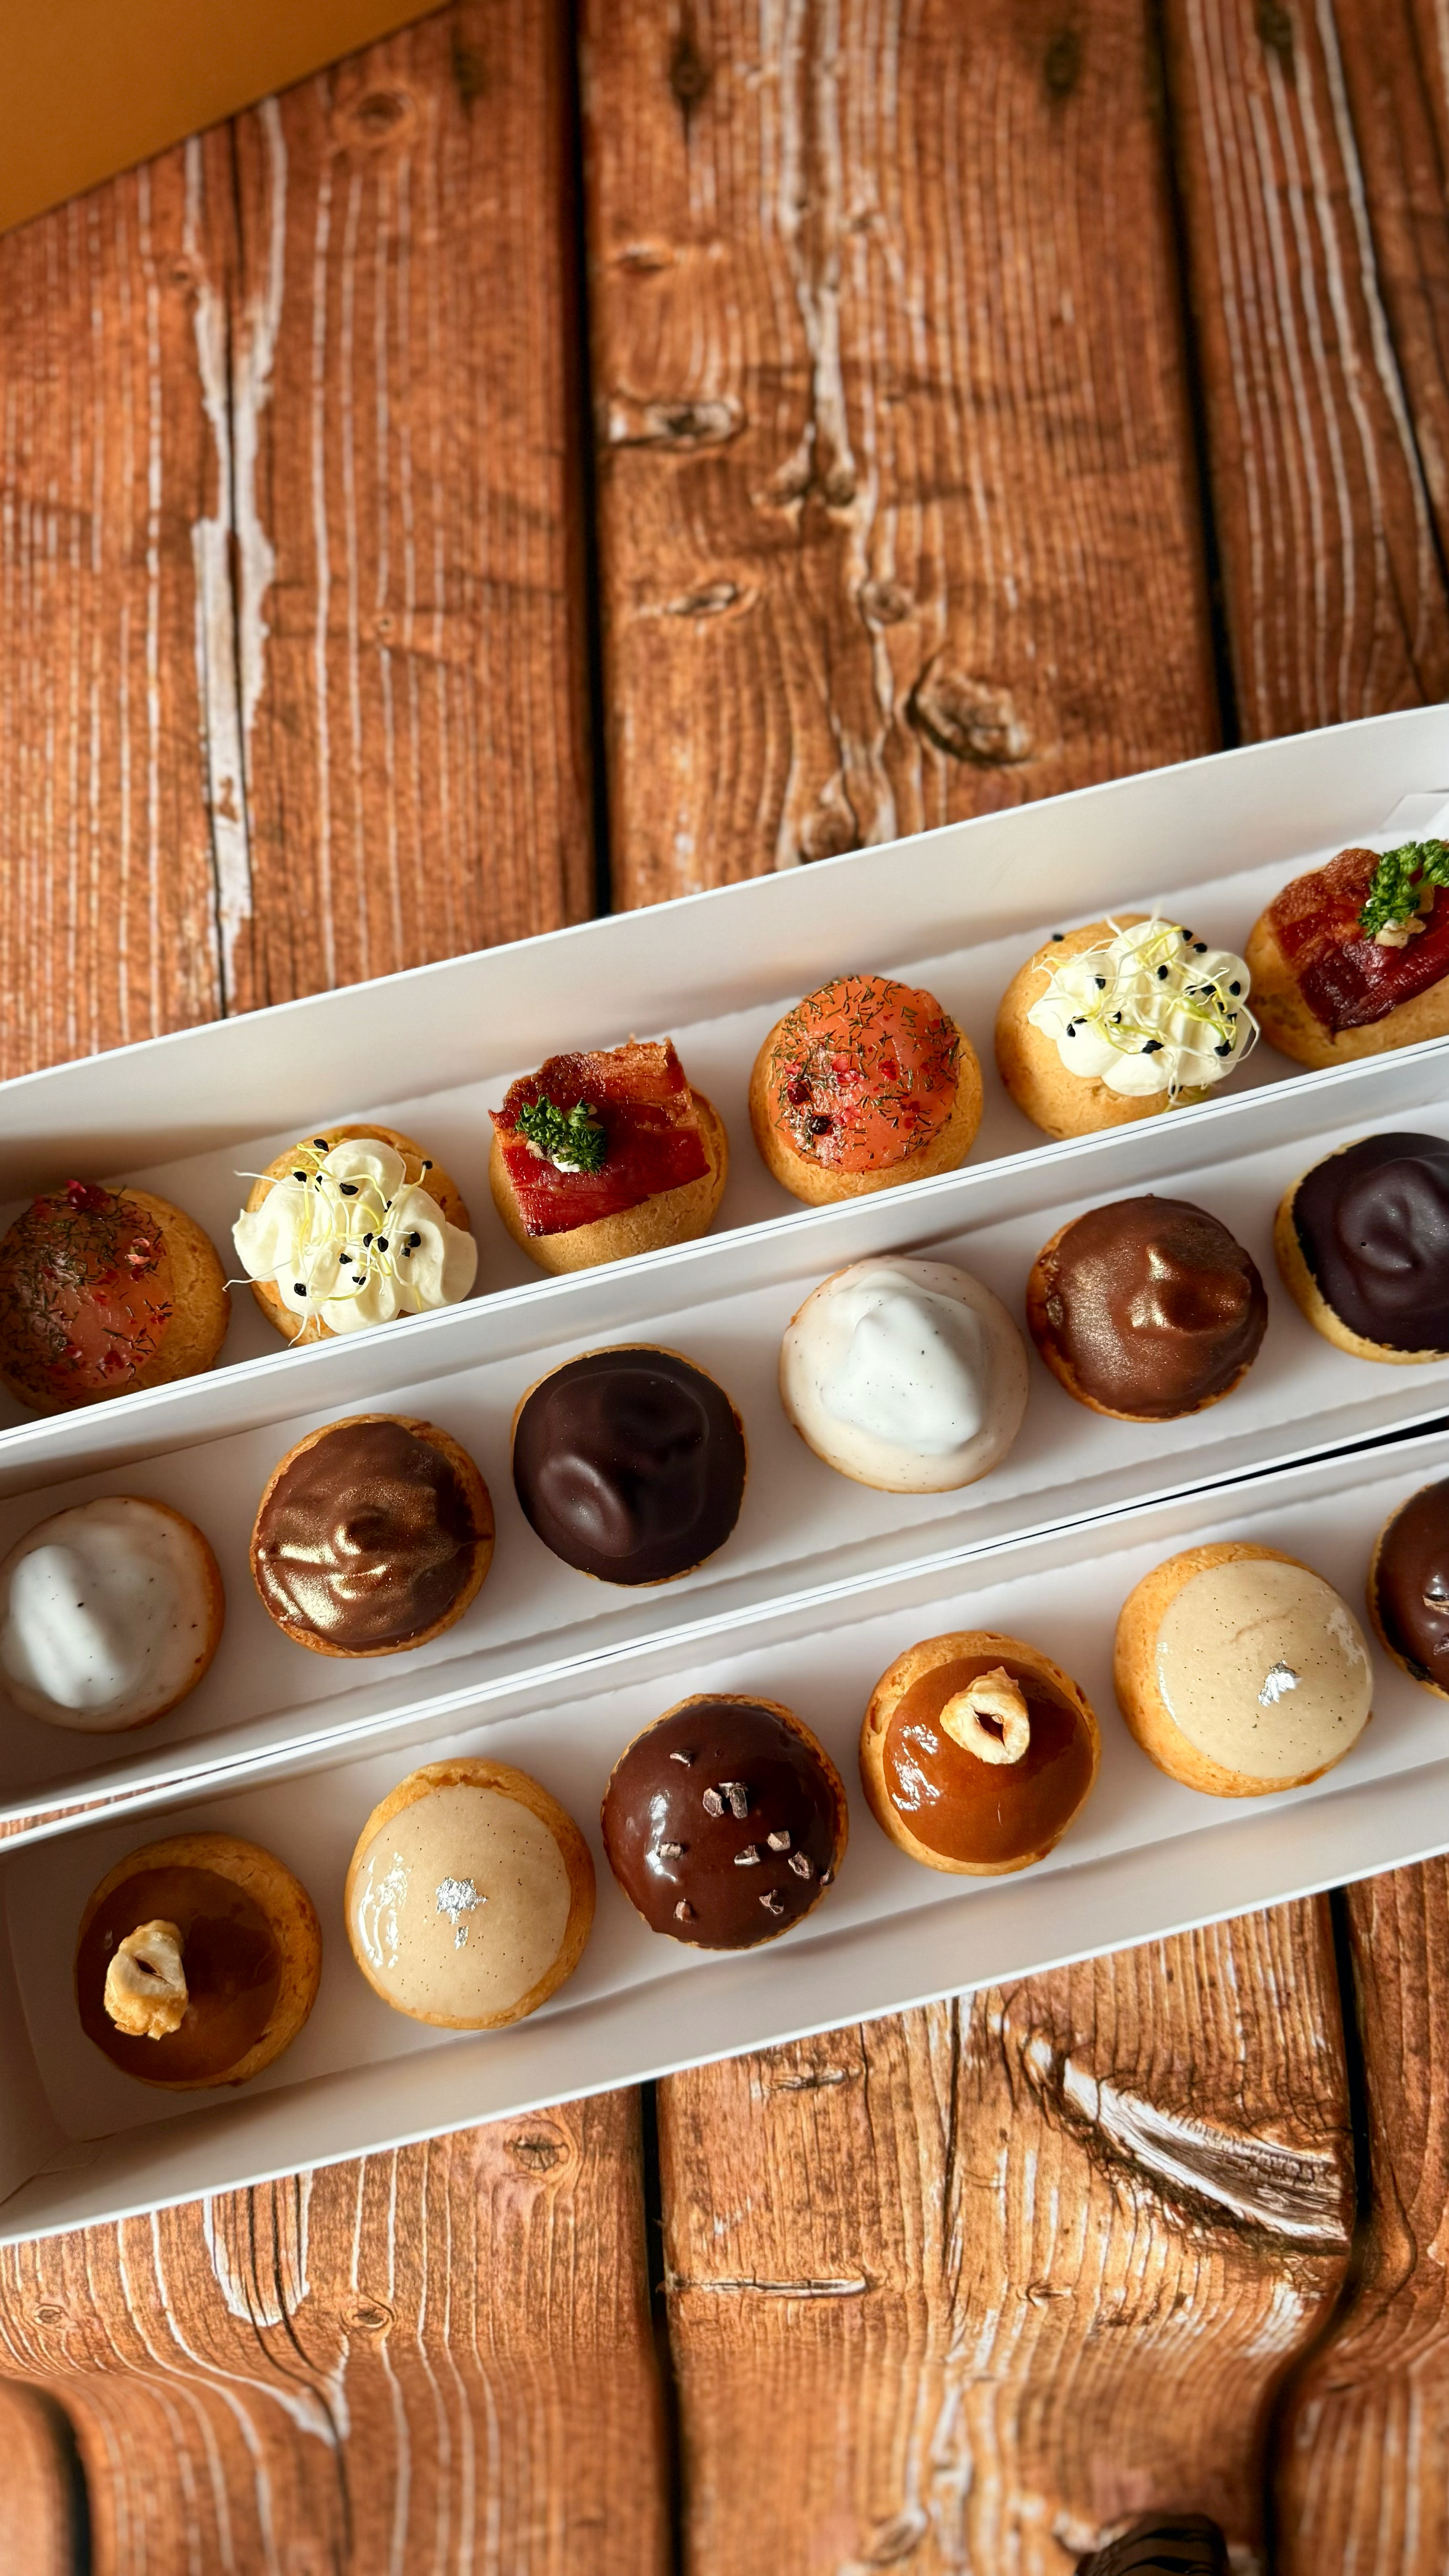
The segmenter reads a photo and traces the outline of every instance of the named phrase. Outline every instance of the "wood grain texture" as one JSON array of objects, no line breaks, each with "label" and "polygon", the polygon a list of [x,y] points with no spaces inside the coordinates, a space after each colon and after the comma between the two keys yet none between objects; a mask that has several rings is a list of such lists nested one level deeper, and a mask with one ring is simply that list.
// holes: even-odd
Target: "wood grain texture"
[{"label": "wood grain texture", "polygon": [[1386,14],[1353,0],[1165,0],[1169,71],[1207,424],[1210,474],[1242,731],[1261,737],[1441,698],[1449,691],[1449,610],[1445,581],[1449,223],[1444,195],[1443,112],[1423,83],[1433,12],[1396,0]]},{"label": "wood grain texture", "polygon": [[1045,0],[765,0],[646,0],[624,12],[587,0],[583,63],[610,807],[616,901],[650,901],[1213,747],[1216,725],[1153,51],[1138,0],[1104,0],[1083,16]]},{"label": "wood grain texture", "polygon": [[13,2562],[27,2576],[78,2576],[84,2537],[77,2525],[71,2430],[57,2403],[41,2390],[0,2381],[0,2496],[4,2505],[4,2550],[24,2550]]},{"label": "wood grain texture", "polygon": [[182,2576],[227,2569],[245,2576],[519,2576],[658,2576],[665,2550],[659,2404],[644,2282],[637,2103],[617,2095],[43,2244],[0,2256],[0,2368],[32,2379],[62,2400],[76,2428],[90,2492],[95,2576]]},{"label": "wood grain texture", "polygon": [[680,2377],[689,2568],[719,2576],[784,2566],[809,2576],[858,2576],[887,2565],[930,2576],[1011,2569],[1013,2576],[1066,2576],[1079,2552],[1149,2505],[1206,2509],[1223,2521],[1244,2571],[1263,2565],[1263,2453],[1268,2411],[1285,2370],[1325,2321],[1344,2273],[1351,2205],[1346,2105],[1327,1908],[1308,1903],[690,2076],[661,2088],[661,2131],[672,2342]]},{"label": "wood grain texture", "polygon": [[1350,1945],[1364,2062],[1369,2136],[1368,2208],[1349,2291],[1331,2332],[1297,2378],[1283,2424],[1276,2480],[1280,2576],[1312,2576],[1329,2567],[1360,2576],[1437,2576],[1449,2561],[1449,2142],[1444,2115],[1443,2034],[1449,2023],[1449,1861],[1439,1860],[1359,1885],[1347,1893]]}]

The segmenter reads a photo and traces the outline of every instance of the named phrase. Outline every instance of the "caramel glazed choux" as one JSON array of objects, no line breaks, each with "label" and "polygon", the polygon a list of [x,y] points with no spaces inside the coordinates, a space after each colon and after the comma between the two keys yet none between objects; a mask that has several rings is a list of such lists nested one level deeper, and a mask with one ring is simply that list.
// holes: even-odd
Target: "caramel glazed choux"
[{"label": "caramel glazed choux", "polygon": [[932,1869],[971,1877],[1011,1874],[1044,1858],[1061,1838],[1091,1792],[1100,1760],[1100,1733],[1094,1711],[1080,1687],[1049,1657],[1024,1641],[993,1632],[960,1632],[928,1640],[901,1655],[878,1682],[866,1710],[860,1738],[861,1780],[874,1818],[897,1848]]},{"label": "caramel glazed choux", "polygon": [[1252,1797],[1306,1785],[1340,1762],[1356,1742],[1372,1712],[1372,1667],[1362,1630],[1341,1597],[1313,1570],[1277,1549],[1228,1540],[1189,1549],[1150,1571],[1131,1592],[1118,1619],[1114,1658],[1115,1691],[1130,1731],[1158,1768],[1189,1787],[1217,1797]]}]

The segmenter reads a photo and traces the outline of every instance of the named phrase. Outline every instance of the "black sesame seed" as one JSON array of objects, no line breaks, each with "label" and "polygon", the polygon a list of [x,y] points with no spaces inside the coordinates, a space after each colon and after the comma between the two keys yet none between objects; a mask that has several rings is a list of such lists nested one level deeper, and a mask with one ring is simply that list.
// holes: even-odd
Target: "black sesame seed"
[{"label": "black sesame seed", "polygon": [[1122,1017],[1121,1013],[1116,1013],[1112,1015],[1114,1025],[1119,1025]]},{"label": "black sesame seed", "polygon": [[1170,971],[1168,966],[1164,964],[1159,966],[1156,971],[1158,980],[1166,980]]},{"label": "black sesame seed", "polygon": [[1059,932],[1055,932],[1050,935],[1052,943],[1061,943],[1066,935]]},{"label": "black sesame seed", "polygon": [[301,1169],[293,1170],[292,1178],[299,1182],[305,1182],[306,1176],[305,1171]]},{"label": "black sesame seed", "polygon": [[1161,1051],[1162,1042],[1155,1039],[1149,1039],[1144,1045],[1142,1050],[1143,1054],[1150,1054],[1157,1051]]},{"label": "black sesame seed", "polygon": [[1073,1021],[1069,1021],[1064,1034],[1069,1038],[1075,1037],[1076,1032],[1076,1023]]},{"label": "black sesame seed", "polygon": [[1193,942],[1194,953],[1202,954],[1206,953],[1207,943],[1200,941]]},{"label": "black sesame seed", "polygon": [[380,1234],[377,1238],[376,1248],[380,1253],[386,1252],[388,1248],[388,1238]]},{"label": "black sesame seed", "polygon": [[1233,981],[1228,988],[1230,994],[1234,997],[1240,996],[1241,988],[1239,981]]},{"label": "black sesame seed", "polygon": [[314,1147],[321,1152],[325,1152],[329,1149],[326,1137],[320,1137],[313,1140]]},{"label": "black sesame seed", "polygon": [[373,1239],[373,1235],[369,1232],[364,1234],[363,1241],[364,1247],[368,1247],[372,1245]]},{"label": "black sesame seed", "polygon": [[305,1297],[307,1293],[305,1282],[294,1282],[294,1293],[300,1296]]},{"label": "black sesame seed", "polygon": [[1096,985],[1099,990],[1106,990],[1106,979],[1098,975],[1094,980]]},{"label": "black sesame seed", "polygon": [[357,1194],[358,1185],[343,1182],[339,1184],[341,1194],[350,1196]]},{"label": "black sesame seed", "polygon": [[409,1243],[411,1248],[417,1248],[420,1244],[422,1239],[420,1232],[415,1230],[409,1237]]},{"label": "black sesame seed", "polygon": [[1220,1058],[1229,1055],[1232,1050],[1231,1041],[1225,1040],[1217,1045],[1214,1050],[1215,1054]]}]

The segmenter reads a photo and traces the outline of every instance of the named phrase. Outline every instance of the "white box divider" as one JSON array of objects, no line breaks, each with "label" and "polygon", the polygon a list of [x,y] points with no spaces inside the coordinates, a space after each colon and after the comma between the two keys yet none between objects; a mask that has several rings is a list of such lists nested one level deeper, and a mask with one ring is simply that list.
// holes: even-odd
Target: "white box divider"
[{"label": "white box divider", "polygon": [[[1449,1434],[1441,1432],[1355,1451],[936,1562],[740,1613],[726,1636],[653,1638],[552,1702],[544,1689],[481,1731],[455,1710],[446,1733],[419,1743],[412,1728],[341,1759],[299,1746],[282,1769],[168,1808],[157,1830],[223,1829],[259,1840],[298,1871],[318,1904],[325,1938],[318,2007],[292,2050],[237,2099],[157,2096],[122,2076],[82,2037],[71,1996],[75,1928],[91,1886],[138,1840],[134,1819],[108,1819],[39,1846],[1,1851],[0,2027],[7,2081],[0,2095],[0,2237],[7,2241],[100,2221],[664,2073],[1154,1937],[1412,1861],[1449,1846],[1449,1769],[1441,1700],[1415,1685],[1375,1647],[1375,1718],[1339,1768],[1306,1788],[1249,1802],[1209,1800],[1160,1775],[1131,1740],[1113,1704],[1110,1651],[1118,1606],[1146,1570],[1183,1546],[1242,1536],[1302,1557],[1359,1607],[1373,1542],[1386,1517],[1423,1483],[1449,1475]],[[372,1806],[413,1763],[477,1751],[519,1763],[544,1781],[591,1837],[600,1878],[596,1928],[576,1976],[530,2021],[498,2034],[447,2037],[389,2011],[353,1966],[342,1925],[341,1886],[353,1842]],[[848,1782],[853,1837],[837,1884],[797,1931],[749,1957],[693,1953],[649,1934],[612,1881],[597,1841],[597,1807],[623,1743],[673,1700],[699,1690],[759,1692],[792,1705],[823,1739]],[[975,1626],[1021,1635],[1054,1655],[1084,1685],[1103,1723],[1103,1768],[1091,1801],[1052,1857],[1015,1879],[964,1883],[913,1865],[875,1827],[858,1787],[855,1744],[870,1687],[895,1656],[922,1636]]]}]

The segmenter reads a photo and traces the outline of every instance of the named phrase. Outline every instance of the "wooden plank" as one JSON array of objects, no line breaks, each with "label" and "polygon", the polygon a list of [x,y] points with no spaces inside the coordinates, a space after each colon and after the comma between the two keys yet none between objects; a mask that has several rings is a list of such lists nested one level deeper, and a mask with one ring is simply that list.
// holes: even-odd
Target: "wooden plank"
[{"label": "wooden plank", "polygon": [[723,2576],[779,2565],[813,2576],[906,2563],[922,2576],[980,2567],[1052,2576],[1134,2511],[1175,2504],[1219,2517],[1245,2569],[1262,2565],[1261,2455],[1266,2419],[1285,2365],[1324,2322],[1343,2274],[1351,2202],[1327,1908],[1304,1904],[672,2081],[662,2089],[661,2132],[672,2340],[680,2374],[689,2566]]},{"label": "wooden plank", "polygon": [[82,2532],[78,2529],[70,2431],[59,2407],[40,2391],[0,2381],[0,2455],[4,2461],[3,2488],[7,2545],[13,2548],[18,2535],[23,2539],[23,2576],[74,2576],[81,2565]]},{"label": "wooden plank", "polygon": [[5,2369],[33,2376],[65,2401],[87,2471],[97,2576],[174,2576],[228,2567],[256,2576],[318,2576],[344,2566],[442,2576],[466,2567],[477,2576],[647,2576],[663,2567],[665,2539],[658,2394],[644,2285],[637,2098],[617,2094],[543,2116],[467,2131],[401,2152],[9,2252],[0,2259],[0,2343]]},{"label": "wooden plank", "polygon": [[1443,2036],[1449,2021],[1449,1861],[1438,1860],[1353,1887],[1348,1894],[1349,1941],[1365,2082],[1368,2137],[1368,2206],[1350,2289],[1332,2332],[1299,2375],[1283,2420],[1277,2458],[1278,2566],[1284,2576],[1313,2576],[1327,2568],[1353,2570],[1353,2576],[1437,2576],[1449,2560],[1449,2147],[1444,2111]]},{"label": "wooden plank", "polygon": [[1443,147],[1423,73],[1435,60],[1431,8],[1292,7],[1274,0],[1167,0],[1168,63],[1208,430],[1210,474],[1242,731],[1264,737],[1449,695],[1449,618],[1444,571],[1449,423],[1443,358],[1449,346],[1449,243],[1444,220]]},{"label": "wooden plank", "polygon": [[612,849],[616,901],[650,901],[1210,748],[1217,738],[1153,54],[1136,0],[1105,0],[1082,22],[1050,0],[918,0],[807,0],[755,10],[739,0],[617,9],[589,0],[583,61]]}]

